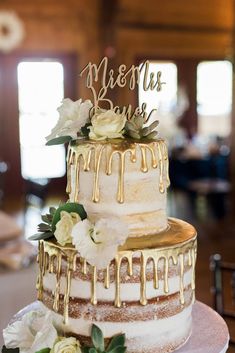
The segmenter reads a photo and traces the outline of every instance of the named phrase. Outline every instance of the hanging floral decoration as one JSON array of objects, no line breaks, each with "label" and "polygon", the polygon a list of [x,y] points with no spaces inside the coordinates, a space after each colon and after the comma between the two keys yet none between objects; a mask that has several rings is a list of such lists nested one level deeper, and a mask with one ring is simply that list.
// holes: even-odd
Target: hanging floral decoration
[{"label": "hanging floral decoration", "polygon": [[25,34],[23,23],[15,13],[10,11],[0,11],[0,51],[6,53],[7,53],[13,50],[19,46],[24,38]]}]

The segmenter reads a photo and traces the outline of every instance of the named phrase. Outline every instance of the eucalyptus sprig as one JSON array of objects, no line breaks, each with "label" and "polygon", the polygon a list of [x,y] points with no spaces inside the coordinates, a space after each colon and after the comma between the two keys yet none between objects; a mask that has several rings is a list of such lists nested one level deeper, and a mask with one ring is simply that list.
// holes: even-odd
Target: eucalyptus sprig
[{"label": "eucalyptus sprig", "polygon": [[125,334],[118,335],[114,336],[113,337],[107,347],[105,349],[104,337],[102,332],[100,328],[94,324],[93,323],[91,333],[91,337],[93,345],[93,347],[83,347],[82,349],[83,353],[125,353],[127,348],[125,346]]},{"label": "eucalyptus sprig", "polygon": [[57,208],[53,207],[49,207],[49,213],[46,214],[41,216],[41,218],[43,222],[38,225],[38,233],[35,234],[29,237],[29,240],[44,240],[49,239],[54,237],[54,233],[56,229],[56,224],[60,221],[61,217],[61,211],[65,211],[69,213],[73,212],[79,214],[79,215],[82,221],[86,218],[87,218],[87,214],[83,206],[83,205],[76,203],[72,203],[68,202],[68,203],[63,204]]}]

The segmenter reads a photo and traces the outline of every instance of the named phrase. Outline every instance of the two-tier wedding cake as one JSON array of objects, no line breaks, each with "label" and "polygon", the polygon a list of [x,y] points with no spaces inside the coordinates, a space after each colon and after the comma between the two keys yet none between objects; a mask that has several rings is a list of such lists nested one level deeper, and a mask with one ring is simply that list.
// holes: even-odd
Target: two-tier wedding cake
[{"label": "two-tier wedding cake", "polygon": [[[167,217],[166,207],[167,189],[169,185],[167,145],[163,139],[157,137],[157,121],[150,123],[143,106],[131,113],[131,107],[122,109],[116,107],[108,100],[110,110],[99,106],[108,88],[129,82],[131,89],[139,83],[137,72],[148,69],[148,61],[140,68],[133,67],[125,71],[124,64],[115,79],[107,70],[105,57],[98,66],[89,63],[82,73],[87,73],[87,88],[93,88],[93,81],[97,81],[102,70],[102,86],[98,94],[93,90],[94,102],[80,100],[75,102],[65,99],[58,110],[60,115],[58,123],[47,139],[49,145],[58,143],[69,142],[67,157],[67,186],[68,202],[56,208],[51,207],[48,214],[42,216],[43,223],[39,224],[39,233],[32,238],[39,241],[39,271],[37,284],[38,298],[41,303],[36,311],[26,313],[19,321],[15,321],[4,330],[5,350],[12,348],[25,353],[41,352],[72,353],[86,352],[91,353],[160,353],[172,352],[187,341],[191,333],[191,314],[195,296],[196,230],[184,221]],[[161,75],[157,72],[155,81],[152,73],[150,83],[146,72],[145,89],[161,88]]]}]

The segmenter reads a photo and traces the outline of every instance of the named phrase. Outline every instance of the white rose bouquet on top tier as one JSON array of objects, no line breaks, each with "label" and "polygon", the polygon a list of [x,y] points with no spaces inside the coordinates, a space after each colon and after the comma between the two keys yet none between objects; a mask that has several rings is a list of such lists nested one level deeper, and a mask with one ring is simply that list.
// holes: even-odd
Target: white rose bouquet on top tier
[{"label": "white rose bouquet on top tier", "polygon": [[90,139],[97,140],[112,139],[119,138],[123,138],[124,130],[125,125],[127,120],[125,115],[116,113],[112,110],[107,110],[99,109],[94,115],[91,120],[91,126],[87,127],[90,131],[89,136]]},{"label": "white rose bouquet on top tier", "polygon": [[77,138],[79,133],[81,133],[81,129],[89,122],[90,118],[90,111],[93,106],[90,100],[83,101],[80,99],[75,102],[68,98],[67,98],[62,101],[62,105],[56,110],[59,112],[59,119],[56,125],[52,130],[49,136],[46,137],[47,145],[60,144]]}]

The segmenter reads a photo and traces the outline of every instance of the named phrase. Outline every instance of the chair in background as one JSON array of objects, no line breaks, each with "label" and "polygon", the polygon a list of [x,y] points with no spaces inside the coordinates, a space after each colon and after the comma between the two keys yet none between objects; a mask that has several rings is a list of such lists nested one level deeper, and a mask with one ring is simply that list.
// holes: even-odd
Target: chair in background
[{"label": "chair in background", "polygon": [[[213,306],[216,311],[225,319],[229,319],[233,324],[234,332],[235,330],[235,263],[230,263],[222,261],[220,254],[214,254],[210,259],[210,268],[213,274],[213,285],[212,289],[213,299]],[[235,346],[235,338],[232,337],[229,343]],[[227,294],[225,298],[225,286],[226,290],[230,290],[230,299]],[[225,281],[225,275],[230,275],[230,281]],[[229,303],[226,302],[229,301]]]},{"label": "chair in background", "polygon": [[4,161],[0,160],[0,207],[1,207],[3,202],[4,196],[5,176],[8,169],[8,167],[6,163]]},{"label": "chair in background", "polygon": [[41,209],[44,207],[46,198],[48,193],[48,189],[50,182],[51,179],[43,178],[39,178],[41,179],[29,179],[25,180],[25,210],[27,210],[27,207],[32,204],[37,206]]}]

